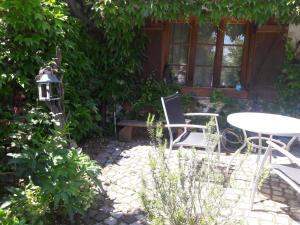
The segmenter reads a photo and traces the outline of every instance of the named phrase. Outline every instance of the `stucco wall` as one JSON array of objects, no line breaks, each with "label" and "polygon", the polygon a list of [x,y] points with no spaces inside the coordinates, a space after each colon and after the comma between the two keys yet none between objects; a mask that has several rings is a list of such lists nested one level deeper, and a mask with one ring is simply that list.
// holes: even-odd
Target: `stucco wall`
[{"label": "stucco wall", "polygon": [[291,39],[292,37],[292,43],[293,47],[295,47],[297,42],[300,41],[300,25],[297,25],[291,24],[290,23],[289,28],[288,34]]}]

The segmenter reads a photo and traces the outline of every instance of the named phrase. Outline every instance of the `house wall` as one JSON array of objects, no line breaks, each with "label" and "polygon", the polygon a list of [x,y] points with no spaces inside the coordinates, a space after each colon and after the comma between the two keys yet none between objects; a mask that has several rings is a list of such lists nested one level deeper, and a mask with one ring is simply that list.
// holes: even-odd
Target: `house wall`
[{"label": "house wall", "polygon": [[[248,40],[249,45],[247,57],[245,57],[246,63],[245,69],[246,73],[245,77],[244,86],[247,89],[242,91],[237,91],[233,88],[217,88],[220,90],[226,95],[242,98],[248,98],[252,96],[257,97],[264,97],[273,99],[276,95],[275,82],[280,74],[282,69],[282,65],[284,60],[285,43],[284,38],[289,30],[289,35],[293,38],[293,43],[295,46],[296,41],[300,39],[300,26],[290,25],[289,29],[287,26],[279,26],[271,22],[261,26],[258,26],[254,24],[250,24]],[[165,66],[168,62],[168,58],[170,41],[170,22],[164,21],[154,21],[148,20],[144,29],[145,33],[148,38],[148,42],[146,46],[145,56],[143,68],[144,68],[141,76],[146,77],[151,74],[160,79],[164,77]],[[181,88],[184,94],[194,93],[200,96],[204,96],[208,97],[215,88],[201,88],[188,85]]]}]

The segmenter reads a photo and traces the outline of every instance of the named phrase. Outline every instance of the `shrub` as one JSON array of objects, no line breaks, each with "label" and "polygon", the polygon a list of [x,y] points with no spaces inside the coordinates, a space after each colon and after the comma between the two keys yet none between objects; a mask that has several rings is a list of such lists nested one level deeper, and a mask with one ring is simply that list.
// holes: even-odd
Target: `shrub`
[{"label": "shrub", "polygon": [[86,32],[80,21],[69,15],[69,10],[67,4],[62,1],[33,0],[25,4],[21,1],[17,0],[11,0],[9,1],[0,1],[0,16],[1,14],[0,26],[0,96],[3,101],[3,106],[0,110],[1,117],[5,114],[11,114],[14,106],[21,108],[20,102],[14,102],[18,91],[22,94],[30,104],[36,100],[36,86],[34,79],[38,72],[39,68],[48,62],[55,54],[56,45],[60,47],[62,54],[62,62],[61,69],[64,74],[64,80],[67,117],[72,122],[71,129],[71,135],[78,141],[92,133],[100,135],[100,129],[97,123],[101,118],[97,108],[100,99],[94,94],[95,90],[101,90],[95,78],[101,73],[103,46]]},{"label": "shrub", "polygon": [[0,209],[0,220],[2,225],[26,225],[26,224],[23,220],[19,220],[16,216],[11,216],[8,211],[1,208]]},{"label": "shrub", "polygon": [[[86,155],[81,152],[81,149],[70,148],[67,139],[67,128],[61,129],[53,126],[54,120],[51,115],[45,113],[39,109],[33,109],[28,112],[25,121],[18,123],[18,132],[11,137],[13,138],[10,156],[12,157],[10,163],[15,165],[18,178],[23,178],[25,182],[30,184],[23,190],[14,193],[19,193],[20,198],[15,198],[15,204],[19,205],[23,202],[34,200],[38,203],[32,205],[42,204],[44,207],[31,207],[31,213],[30,215],[24,211],[19,211],[17,215],[23,215],[27,220],[32,222],[33,218],[37,219],[44,214],[50,215],[52,214],[64,216],[68,215],[71,219],[77,213],[82,213],[90,206],[95,195],[101,191],[101,183],[99,177],[101,173],[100,167]],[[35,197],[31,199],[31,194]]]},{"label": "shrub", "polygon": [[44,224],[46,221],[45,215],[49,212],[49,201],[45,201],[42,195],[40,186],[35,186],[31,181],[28,185],[17,188],[10,188],[11,195],[9,200],[3,204],[2,208],[6,209],[6,213],[10,216],[17,218],[22,218],[22,220],[30,224]]},{"label": "shrub", "polygon": [[[242,221],[234,216],[234,207],[239,199],[239,195],[235,199],[229,198],[226,195],[228,180],[221,172],[220,167],[220,156],[214,153],[212,147],[207,147],[206,151],[206,155],[203,159],[193,151],[185,152],[179,151],[175,160],[168,158],[165,153],[167,141],[162,141],[162,129],[153,127],[150,123],[148,127],[153,146],[153,150],[149,155],[149,164],[151,172],[151,181],[143,180],[144,189],[141,194],[142,201],[146,212],[152,224],[188,225],[242,224]],[[208,146],[218,141],[219,137],[215,135],[210,124],[206,137],[208,142]],[[173,165],[169,164],[172,162],[177,162]]]},{"label": "shrub", "polygon": [[[166,83],[165,81],[156,79],[152,76],[150,76],[145,79],[141,80],[141,81],[138,85],[138,89],[133,106],[133,110],[134,110],[137,116],[142,116],[146,118],[149,112],[154,113],[159,116],[163,116],[163,110],[160,97],[167,96],[173,94],[178,91],[180,91],[180,86],[174,83]],[[189,104],[191,100],[190,96],[181,96],[181,100],[185,108]]]}]

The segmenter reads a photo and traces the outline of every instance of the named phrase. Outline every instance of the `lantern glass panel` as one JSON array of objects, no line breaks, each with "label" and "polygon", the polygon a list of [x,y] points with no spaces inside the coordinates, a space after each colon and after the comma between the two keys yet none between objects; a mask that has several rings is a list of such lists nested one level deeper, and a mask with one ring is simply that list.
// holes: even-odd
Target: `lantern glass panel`
[{"label": "lantern glass panel", "polygon": [[59,88],[59,84],[52,84],[50,85],[51,91],[51,98],[58,98],[59,96],[59,90],[58,92]]},{"label": "lantern glass panel", "polygon": [[43,98],[47,98],[47,84],[41,84],[41,97]]}]

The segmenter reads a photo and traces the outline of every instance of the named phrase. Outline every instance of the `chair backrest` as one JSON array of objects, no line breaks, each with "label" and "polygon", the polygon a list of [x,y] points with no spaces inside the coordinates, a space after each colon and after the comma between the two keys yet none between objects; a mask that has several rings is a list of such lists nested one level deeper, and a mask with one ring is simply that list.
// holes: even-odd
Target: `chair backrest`
[{"label": "chair backrest", "polygon": [[[185,120],[183,112],[181,107],[180,98],[178,92],[174,94],[166,97],[162,97],[161,99],[164,112],[166,119],[166,123],[169,124],[185,124]],[[177,128],[171,128],[172,133],[174,134],[177,130]]]}]

